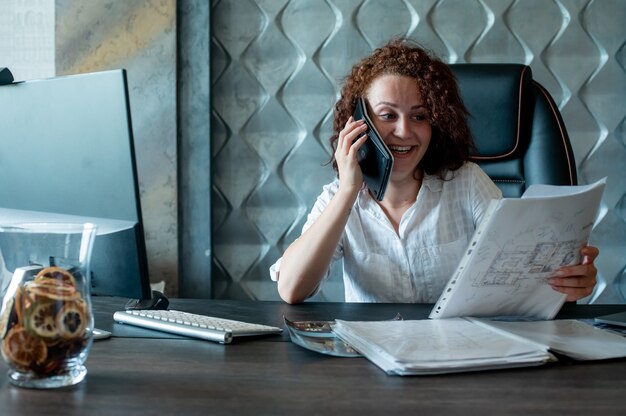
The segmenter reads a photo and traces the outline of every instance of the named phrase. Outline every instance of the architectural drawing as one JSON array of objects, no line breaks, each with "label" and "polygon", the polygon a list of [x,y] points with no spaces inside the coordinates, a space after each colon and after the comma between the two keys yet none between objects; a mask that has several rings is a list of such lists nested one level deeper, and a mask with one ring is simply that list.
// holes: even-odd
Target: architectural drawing
[{"label": "architectural drawing", "polygon": [[495,256],[486,271],[475,276],[472,286],[476,287],[489,286],[509,286],[520,291],[527,287],[534,287],[537,280],[545,279],[554,271],[560,267],[571,264],[578,258],[577,252],[581,242],[574,240],[560,242],[538,242],[534,246],[524,245],[515,246],[509,249],[502,249]]}]

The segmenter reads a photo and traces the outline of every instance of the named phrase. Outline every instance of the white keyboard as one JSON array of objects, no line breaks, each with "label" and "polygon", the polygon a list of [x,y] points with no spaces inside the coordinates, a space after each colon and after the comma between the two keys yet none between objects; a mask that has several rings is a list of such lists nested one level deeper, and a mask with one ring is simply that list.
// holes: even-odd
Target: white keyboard
[{"label": "white keyboard", "polygon": [[126,310],[114,312],[114,320],[118,322],[180,335],[198,338],[226,344],[230,343],[233,337],[263,335],[281,333],[282,329],[275,327],[264,325],[219,318],[173,310]]}]

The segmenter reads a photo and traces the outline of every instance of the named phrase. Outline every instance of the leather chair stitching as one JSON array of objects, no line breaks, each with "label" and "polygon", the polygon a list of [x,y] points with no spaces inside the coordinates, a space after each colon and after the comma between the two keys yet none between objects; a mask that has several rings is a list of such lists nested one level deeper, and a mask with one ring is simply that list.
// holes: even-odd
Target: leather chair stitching
[{"label": "leather chair stitching", "polygon": [[529,67],[525,65],[522,70],[521,75],[519,79],[518,104],[518,121],[515,145],[512,150],[507,153],[502,155],[492,156],[474,156],[473,159],[482,160],[490,160],[503,158],[508,156],[514,153],[517,149],[519,147],[521,130],[521,121],[522,101],[523,85],[524,75]]},{"label": "leather chair stitching", "polygon": [[523,184],[527,182],[524,180],[506,179],[493,179],[492,178],[493,182],[497,182],[514,183],[518,183]]},{"label": "leather chair stitching", "polygon": [[565,150],[568,167],[568,171],[570,178],[570,185],[574,185],[572,165],[571,162],[571,155],[569,154],[565,136],[564,131],[564,127],[559,119],[557,111],[554,106],[553,100],[551,99],[549,94],[545,88],[540,84],[534,81],[533,80],[533,84],[538,87],[539,91],[543,94],[547,101],[552,112],[553,116],[557,123],[560,133],[564,150]]}]

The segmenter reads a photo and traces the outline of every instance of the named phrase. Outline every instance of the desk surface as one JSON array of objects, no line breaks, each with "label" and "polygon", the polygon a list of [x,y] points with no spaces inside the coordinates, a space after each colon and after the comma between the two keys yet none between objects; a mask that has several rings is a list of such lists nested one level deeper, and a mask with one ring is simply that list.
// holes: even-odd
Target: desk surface
[{"label": "desk surface", "polygon": [[[20,389],[9,384],[5,375],[0,376],[0,414],[87,414],[91,415],[132,414],[235,414],[386,414],[431,413],[490,414],[496,409],[498,414],[622,414],[626,405],[626,359],[603,362],[563,363],[530,368],[419,377],[388,376],[364,358],[335,358],[314,353],[292,344],[286,335],[244,340],[228,345],[168,336],[162,333],[113,324],[112,312],[124,306],[125,300],[101,298],[94,301],[97,328],[114,330],[114,338],[95,342],[86,364],[89,372],[86,381],[73,387],[47,391]],[[293,306],[277,302],[252,302],[173,299],[170,308],[280,326],[283,315],[293,320],[326,319],[387,319],[400,312],[405,319],[422,319],[429,313],[430,305],[311,303]],[[626,305],[566,305],[559,317],[582,318],[625,310]],[[0,365],[0,375],[7,371],[3,361]]]}]

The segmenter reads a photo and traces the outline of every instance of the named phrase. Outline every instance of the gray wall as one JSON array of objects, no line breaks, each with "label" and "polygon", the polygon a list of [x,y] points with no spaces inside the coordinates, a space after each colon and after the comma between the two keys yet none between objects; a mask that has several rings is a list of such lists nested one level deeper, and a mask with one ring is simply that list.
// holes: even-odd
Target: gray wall
[{"label": "gray wall", "polygon": [[[597,260],[601,281],[599,293],[608,284],[599,301],[624,301],[610,286],[621,279],[625,293],[624,268],[626,264],[626,181],[622,180],[626,153],[626,67],[626,2],[619,0],[364,0],[223,0],[212,2],[212,101],[214,281],[215,297],[278,299],[274,284],[269,280],[267,269],[299,233],[307,212],[324,184],[332,178],[330,166],[323,166],[329,157],[326,141],[329,135],[331,111],[341,80],[355,60],[395,36],[404,35],[423,43],[449,62],[517,62],[531,65],[536,79],[552,93],[562,112],[571,137],[577,163],[580,183],[588,183],[608,175],[601,216],[594,230],[592,242],[601,248],[601,257]],[[342,300],[342,290],[336,275],[332,285],[325,287],[320,299]]]}]

